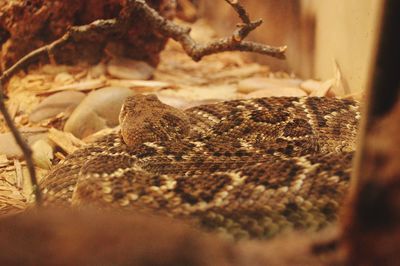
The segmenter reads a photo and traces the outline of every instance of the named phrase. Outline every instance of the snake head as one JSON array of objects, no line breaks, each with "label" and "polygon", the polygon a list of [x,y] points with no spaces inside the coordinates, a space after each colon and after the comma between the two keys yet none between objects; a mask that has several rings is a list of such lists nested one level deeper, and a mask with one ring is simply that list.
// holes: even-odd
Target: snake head
[{"label": "snake head", "polygon": [[119,116],[119,121],[121,125],[125,120],[126,119],[137,116],[144,112],[145,112],[151,107],[159,106],[160,107],[166,104],[164,104],[160,101],[159,100],[156,95],[152,94],[147,95],[137,94],[139,95],[130,96],[126,98],[122,106]]},{"label": "snake head", "polygon": [[190,126],[189,119],[184,112],[171,106],[162,103],[155,94],[145,95],[138,94],[133,96],[127,97],[121,109],[119,117],[122,137],[126,145],[134,147],[145,142],[170,141],[178,141],[189,134],[190,130]]}]

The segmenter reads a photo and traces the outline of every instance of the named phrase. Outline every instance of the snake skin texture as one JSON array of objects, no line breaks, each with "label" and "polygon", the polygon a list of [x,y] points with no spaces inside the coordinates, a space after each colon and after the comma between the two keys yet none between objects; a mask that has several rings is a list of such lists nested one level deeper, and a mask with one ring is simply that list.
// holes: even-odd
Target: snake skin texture
[{"label": "snake skin texture", "polygon": [[41,183],[46,206],[94,206],[100,208],[117,208],[123,210],[162,214],[184,220],[206,230],[230,235],[236,239],[247,238],[267,238],[291,229],[314,231],[322,228],[337,219],[337,214],[349,185],[352,158],[356,142],[357,125],[360,117],[359,105],[356,101],[321,97],[278,97],[243,100],[235,100],[200,106],[181,111],[161,103],[154,95],[145,96],[140,95],[127,98],[120,116],[122,131],[110,134],[70,155],[56,166]]}]

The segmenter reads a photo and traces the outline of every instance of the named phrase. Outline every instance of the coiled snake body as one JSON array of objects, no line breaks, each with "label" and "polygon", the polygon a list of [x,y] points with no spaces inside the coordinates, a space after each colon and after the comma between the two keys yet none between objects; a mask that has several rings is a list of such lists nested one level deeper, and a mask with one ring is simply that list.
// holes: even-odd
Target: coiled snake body
[{"label": "coiled snake body", "polygon": [[358,103],[351,100],[342,100],[331,98],[297,97],[285,97],[236,100],[200,106],[181,111],[162,103],[153,95],[137,95],[127,99],[120,114],[121,132],[108,135],[70,155],[53,169],[41,184],[46,205],[65,205],[80,206],[91,205],[103,208],[117,208],[163,214],[186,220],[208,230],[225,232],[237,238],[247,237],[266,238],[288,229],[318,230],[334,220],[348,186],[359,115]]}]

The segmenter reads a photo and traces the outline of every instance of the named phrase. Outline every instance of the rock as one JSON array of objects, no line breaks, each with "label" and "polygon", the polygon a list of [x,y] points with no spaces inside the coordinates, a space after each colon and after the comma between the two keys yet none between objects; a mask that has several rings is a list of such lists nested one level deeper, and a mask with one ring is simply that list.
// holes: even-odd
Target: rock
[{"label": "rock", "polygon": [[0,154],[4,154],[9,158],[22,158],[23,154],[21,150],[15,141],[13,136],[12,136],[11,132],[7,132],[7,133],[0,134]]},{"label": "rock", "polygon": [[52,161],[54,157],[53,150],[53,145],[46,139],[41,139],[33,143],[32,147],[33,155],[32,153],[32,158],[36,165],[44,169],[50,169],[52,165]]},{"label": "rock", "polygon": [[118,125],[118,118],[121,107],[125,98],[134,94],[130,89],[117,87],[107,87],[90,93],[79,105],[70,116],[65,125],[64,131],[69,132],[81,139],[102,129],[109,127],[114,127]]},{"label": "rock", "polygon": [[259,90],[270,89],[274,89],[284,87],[295,87],[299,86],[301,81],[297,79],[281,79],[262,77],[251,77],[253,78],[249,78],[241,80],[238,84],[238,92],[244,93],[248,93]]},{"label": "rock", "polygon": [[146,80],[151,78],[153,74],[155,69],[147,63],[140,61],[133,60],[125,58],[114,58],[108,63],[107,67],[107,71],[111,76],[122,79],[131,79]]},{"label": "rock", "polygon": [[[0,154],[3,154],[7,156],[7,158],[21,158],[23,157],[23,153],[22,151],[16,142],[11,132],[8,132],[0,134]],[[24,132],[24,128],[20,128],[20,132],[22,137],[28,144],[28,145],[32,146],[34,142],[38,141],[38,140],[46,138],[46,136],[45,129],[41,128],[29,128],[28,132]],[[37,131],[36,132],[33,130],[37,129]]]},{"label": "rock", "polygon": [[259,90],[253,92],[246,95],[245,98],[250,99],[250,98],[271,97],[284,97],[282,96],[291,97],[296,97],[307,96],[307,94],[302,90],[298,88],[292,87],[278,87],[280,88],[275,88]]},{"label": "rock", "polygon": [[60,92],[50,96],[46,98],[33,110],[29,116],[29,120],[34,123],[36,123],[42,120],[53,117],[60,113],[60,112],[71,111],[84,99],[86,95],[82,92],[70,91],[63,91],[65,92]]}]

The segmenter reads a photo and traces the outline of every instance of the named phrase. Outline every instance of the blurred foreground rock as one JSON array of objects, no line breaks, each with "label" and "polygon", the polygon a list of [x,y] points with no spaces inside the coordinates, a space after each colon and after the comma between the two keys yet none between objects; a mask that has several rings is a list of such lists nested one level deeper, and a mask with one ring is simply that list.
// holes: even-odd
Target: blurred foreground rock
[{"label": "blurred foreground rock", "polygon": [[326,265],[334,260],[330,253],[320,257],[313,254],[314,238],[298,234],[267,242],[253,241],[235,243],[224,240],[214,235],[202,233],[191,228],[187,225],[164,217],[146,216],[138,213],[128,214],[101,212],[90,210],[48,210],[36,211],[32,210],[24,213],[0,219],[0,264],[5,265],[161,265],[254,265]]}]

